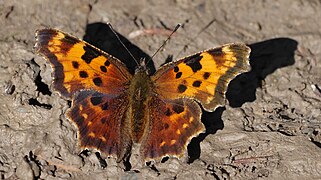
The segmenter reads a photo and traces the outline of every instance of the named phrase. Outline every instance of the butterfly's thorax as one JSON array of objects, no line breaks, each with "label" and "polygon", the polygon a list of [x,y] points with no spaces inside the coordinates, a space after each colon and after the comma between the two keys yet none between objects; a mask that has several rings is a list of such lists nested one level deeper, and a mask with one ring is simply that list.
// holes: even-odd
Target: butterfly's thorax
[{"label": "butterfly's thorax", "polygon": [[148,111],[148,102],[150,98],[151,91],[153,84],[150,78],[145,71],[138,71],[134,75],[129,88],[130,93],[129,106],[130,107],[129,112],[130,119],[131,125],[131,134],[134,141],[135,142],[140,142],[141,138],[143,135],[145,131],[148,126],[148,117],[147,119]]}]

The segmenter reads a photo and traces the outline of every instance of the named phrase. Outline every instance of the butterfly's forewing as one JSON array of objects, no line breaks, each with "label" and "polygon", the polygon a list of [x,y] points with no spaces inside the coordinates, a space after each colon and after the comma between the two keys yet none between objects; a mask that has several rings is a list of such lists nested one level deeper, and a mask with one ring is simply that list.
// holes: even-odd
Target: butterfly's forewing
[{"label": "butterfly's forewing", "polygon": [[63,32],[52,29],[43,29],[36,32],[36,43],[35,48],[36,52],[42,55],[52,64],[54,79],[54,88],[64,96],[73,99],[72,107],[68,114],[71,120],[77,125],[79,132],[81,147],[95,148],[108,155],[116,155],[120,157],[127,153],[127,149],[131,146],[131,140],[128,136],[124,138],[123,134],[127,134],[130,132],[121,132],[128,128],[121,129],[120,126],[124,120],[128,104],[127,86],[132,77],[125,66],[119,60],[104,52],[85,42]]},{"label": "butterfly's forewing", "polygon": [[87,43],[61,31],[53,29],[41,29],[36,32],[36,43],[35,48],[36,52],[44,56],[48,60],[50,61],[54,69],[54,86],[64,97],[72,97],[73,94],[81,89],[92,89],[99,92],[111,94],[118,94],[122,92],[124,88],[123,84],[131,79],[131,75],[125,67],[119,60],[104,52]]},{"label": "butterfly's forewing", "polygon": [[228,44],[221,47],[207,50],[168,64],[162,67],[152,78],[155,83],[155,87],[157,94],[159,94],[161,98],[166,99],[189,98],[197,100],[203,107],[206,111],[214,111],[219,106],[224,104],[225,93],[229,82],[240,73],[250,70],[249,60],[250,48],[242,44]]}]

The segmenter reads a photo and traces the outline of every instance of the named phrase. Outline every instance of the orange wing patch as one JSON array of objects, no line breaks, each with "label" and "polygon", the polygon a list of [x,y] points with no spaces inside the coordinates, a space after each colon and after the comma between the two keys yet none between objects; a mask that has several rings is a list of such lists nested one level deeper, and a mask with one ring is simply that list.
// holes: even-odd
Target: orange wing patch
[{"label": "orange wing patch", "polygon": [[126,120],[124,115],[128,109],[128,99],[125,93],[115,97],[89,90],[90,91],[81,91],[75,95],[75,100],[71,109],[68,113],[69,118],[73,120],[79,128],[78,135],[81,148],[87,148],[96,149],[104,153],[109,156],[113,156],[120,159],[129,153],[130,148],[132,144],[132,141],[127,134],[130,134],[129,129],[120,125]]},{"label": "orange wing patch", "polygon": [[[36,52],[42,55],[52,63],[54,70],[54,86],[60,93],[66,97],[71,97],[72,94],[82,89],[93,89],[97,91],[112,94],[120,94],[124,88],[124,84],[130,80],[132,76],[127,70],[121,67],[125,67],[119,60],[113,57],[85,42],[60,31],[49,29],[43,29],[36,32]],[[107,87],[114,87],[112,88],[105,88]]]},{"label": "orange wing patch", "polygon": [[145,160],[149,161],[155,159],[160,159],[165,156],[181,157],[185,152],[186,149],[189,142],[192,138],[205,130],[205,128],[201,121],[201,110],[199,106],[195,101],[188,99],[180,99],[168,101],[164,101],[160,99],[155,95],[151,100],[149,105],[150,111],[149,117],[150,119],[149,123],[150,130],[149,128],[150,133],[145,137],[143,139],[141,147],[141,153]]},{"label": "orange wing patch", "polygon": [[210,111],[214,111],[217,106],[224,104],[225,93],[229,82],[240,73],[247,71],[250,69],[248,59],[250,52],[250,48],[242,44],[227,44],[227,45],[217,48],[207,50],[168,64],[162,67],[152,78],[156,86],[156,92],[164,99],[190,98],[196,100],[201,103],[205,110]]}]

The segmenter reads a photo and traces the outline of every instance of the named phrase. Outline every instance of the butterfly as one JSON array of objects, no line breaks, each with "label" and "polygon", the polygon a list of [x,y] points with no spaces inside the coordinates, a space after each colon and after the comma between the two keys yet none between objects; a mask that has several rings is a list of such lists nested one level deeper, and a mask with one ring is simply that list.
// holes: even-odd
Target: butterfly
[{"label": "butterfly", "polygon": [[51,63],[53,70],[53,86],[62,96],[72,100],[72,106],[68,113],[68,117],[78,128],[79,145],[83,149],[95,149],[108,156],[116,157],[119,162],[130,155],[134,143],[140,144],[140,155],[144,161],[158,160],[166,156],[179,158],[183,156],[191,139],[206,130],[201,121],[202,110],[201,105],[205,111],[213,112],[217,107],[225,105],[225,95],[229,82],[238,75],[250,69],[249,60],[250,48],[243,44],[234,43],[203,51],[163,65],[153,74],[148,74],[146,68],[138,67],[132,75],[124,64],[118,59],[86,42],[59,30],[46,28],[36,31],[35,52],[43,57]]}]

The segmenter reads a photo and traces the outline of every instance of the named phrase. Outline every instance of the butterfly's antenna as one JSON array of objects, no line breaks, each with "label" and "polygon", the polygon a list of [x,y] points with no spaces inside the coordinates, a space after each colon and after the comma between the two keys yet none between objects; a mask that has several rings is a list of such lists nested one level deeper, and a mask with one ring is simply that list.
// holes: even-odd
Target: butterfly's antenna
[{"label": "butterfly's antenna", "polygon": [[164,42],[155,52],[151,57],[151,59],[145,64],[147,65],[153,58],[166,44],[170,39],[173,34],[181,27],[181,24],[177,24],[176,26],[168,37]]},{"label": "butterfly's antenna", "polygon": [[129,50],[122,41],[115,31],[112,26],[108,21],[107,24],[111,30],[118,40],[126,50],[132,58],[133,58],[137,65],[140,65],[138,61]]}]

